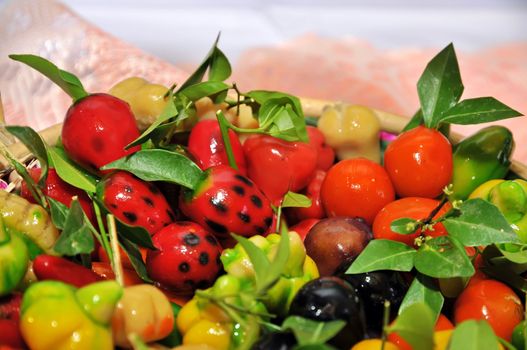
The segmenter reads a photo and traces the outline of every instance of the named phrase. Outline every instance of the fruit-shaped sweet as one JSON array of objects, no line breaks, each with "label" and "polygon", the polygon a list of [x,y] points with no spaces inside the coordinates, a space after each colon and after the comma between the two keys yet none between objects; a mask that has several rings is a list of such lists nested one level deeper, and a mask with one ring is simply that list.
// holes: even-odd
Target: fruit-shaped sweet
[{"label": "fruit-shaped sweet", "polygon": [[[229,163],[226,152],[219,125],[216,120],[202,120],[193,127],[190,133],[188,144],[188,151],[193,155],[201,169],[205,170],[212,166],[219,165],[228,165]],[[246,175],[247,171],[246,162],[242,147],[235,131],[229,130],[229,139],[238,169],[241,174]]]},{"label": "fruit-shaped sweet", "polygon": [[384,165],[388,174],[399,197],[419,197],[434,198],[440,195],[445,186],[451,181],[453,169],[452,147],[450,142],[440,131],[423,126],[419,126],[399,135],[386,149],[384,156]]},{"label": "fruit-shaped sweet", "polygon": [[173,222],[176,218],[165,197],[154,184],[144,181],[125,171],[117,171],[109,175],[102,180],[98,187],[99,196],[103,201],[108,210],[118,218],[129,225],[144,227],[151,235]]},{"label": "fruit-shaped sweet", "polygon": [[[56,200],[69,207],[74,196],[76,197],[81,205],[83,210],[91,222],[95,222],[95,215],[91,200],[85,192],[67,183],[60,178],[54,168],[49,168],[46,180],[42,191],[44,195]],[[33,203],[36,203],[26,183],[22,182],[20,195],[24,198]],[[41,168],[33,168],[28,170],[29,174],[37,182],[41,175]]]},{"label": "fruit-shaped sweet", "polygon": [[390,313],[391,319],[395,318],[405,295],[408,289],[408,284],[397,271],[375,271],[358,274],[346,274],[341,277],[353,286],[363,304],[365,312],[366,331],[369,337],[380,337],[382,333],[384,304],[386,300],[390,302]]},{"label": "fruit-shaped sweet", "polygon": [[23,336],[29,348],[34,350],[45,349],[54,349],[58,350],[67,349],[73,350],[94,349],[108,350],[113,349],[112,333],[109,327],[114,308],[122,294],[122,288],[114,281],[108,281],[91,284],[78,290],[71,286],[58,281],[43,281],[32,284],[24,293],[21,310],[20,328]]},{"label": "fruit-shaped sweet", "polygon": [[163,288],[169,289],[179,294],[190,294],[197,288],[203,289],[212,285],[221,268],[221,248],[216,238],[199,225],[188,221],[180,221],[171,224],[156,233],[153,237],[154,244],[157,250],[148,250],[146,261],[147,270],[150,277]]},{"label": "fruit-shaped sweet", "polygon": [[297,192],[307,186],[312,178],[317,167],[318,155],[317,148],[310,144],[302,142],[289,142],[271,136],[263,135],[253,136],[246,140],[243,146],[247,160],[248,173],[248,177],[253,180],[273,203],[280,200],[289,191]]},{"label": "fruit-shaped sweet", "polygon": [[270,202],[267,198],[252,181],[227,165],[219,165],[207,169],[204,179],[197,187],[195,191],[185,189],[180,195],[180,208],[185,215],[220,237],[226,237],[232,232],[240,235],[247,236],[266,233],[272,222],[273,213]]},{"label": "fruit-shaped sweet", "polygon": [[107,94],[100,93],[89,95],[75,102],[68,110],[62,127],[62,143],[68,155],[76,162],[87,169],[97,172],[100,167],[122,157],[133,153],[139,150],[141,146],[135,146],[125,150],[125,147],[140,135],[133,115],[128,104],[122,100]]},{"label": "fruit-shaped sweet", "polygon": [[347,322],[346,326],[333,338],[332,343],[343,349],[348,349],[353,345],[364,338],[364,323],[363,325],[364,314],[363,307],[355,290],[346,282],[336,277],[322,277],[311,281],[304,285],[298,292],[292,302],[290,310],[290,315],[296,315],[315,320],[324,322],[336,320],[342,320]]},{"label": "fruit-shaped sweet", "polygon": [[372,234],[370,229],[366,223],[361,219],[346,217],[335,217],[321,220],[312,227],[305,238],[304,242],[307,254],[315,261],[320,272],[321,276],[329,276],[341,271],[345,271],[351,263],[363,250],[372,238]]}]

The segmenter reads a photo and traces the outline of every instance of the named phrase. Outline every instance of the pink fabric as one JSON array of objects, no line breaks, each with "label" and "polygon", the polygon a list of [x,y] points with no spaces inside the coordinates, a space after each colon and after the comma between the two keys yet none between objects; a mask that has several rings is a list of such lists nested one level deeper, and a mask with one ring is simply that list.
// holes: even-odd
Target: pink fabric
[{"label": "pink fabric", "polygon": [[36,129],[40,130],[62,121],[71,100],[62,90],[39,73],[21,63],[10,60],[7,55],[15,53],[28,53],[40,55],[54,62],[58,67],[72,72],[79,77],[88,92],[106,92],[116,83],[128,76],[138,76],[167,85],[184,81],[188,73],[111,36],[82,19],[65,6],[52,0],[16,0],[8,3],[6,8],[0,11],[0,74],[0,89],[4,105],[5,119],[8,124],[30,125]]}]

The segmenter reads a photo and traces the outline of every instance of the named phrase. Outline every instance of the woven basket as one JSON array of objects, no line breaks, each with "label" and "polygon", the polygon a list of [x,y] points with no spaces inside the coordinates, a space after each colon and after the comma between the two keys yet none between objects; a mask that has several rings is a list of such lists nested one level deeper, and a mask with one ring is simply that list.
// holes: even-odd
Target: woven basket
[{"label": "woven basket", "polygon": [[[382,130],[392,133],[399,133],[408,122],[408,118],[387,112],[373,109],[380,122]],[[320,100],[307,98],[300,98],[305,116],[319,117],[325,106],[335,104],[335,101]],[[40,134],[47,144],[53,145],[57,140],[61,132],[62,124],[57,124],[41,131]],[[18,142],[8,147],[15,157],[20,160],[25,161],[32,157],[26,147]],[[521,163],[517,161],[513,160],[511,166],[511,171],[522,178],[527,178],[527,165]],[[10,164],[4,159],[0,157],[0,171],[8,169]],[[462,138],[461,134],[451,133],[450,138],[455,143],[459,142]]]}]

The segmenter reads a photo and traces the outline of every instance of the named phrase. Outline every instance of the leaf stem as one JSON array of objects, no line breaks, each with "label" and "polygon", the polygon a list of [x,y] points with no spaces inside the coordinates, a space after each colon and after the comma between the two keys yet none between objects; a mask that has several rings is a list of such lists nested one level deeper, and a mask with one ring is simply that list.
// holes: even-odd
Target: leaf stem
[{"label": "leaf stem", "polygon": [[448,201],[448,199],[447,197],[443,197],[443,198],[436,208],[435,208],[430,212],[429,216],[425,219],[424,218],[423,224],[426,225],[431,223],[434,217]]},{"label": "leaf stem", "polygon": [[113,261],[113,253],[112,249],[108,240],[108,236],[104,225],[100,208],[96,201],[93,201],[93,206],[97,221],[98,227],[100,232],[101,240],[101,244],[103,248],[108,256],[109,261]]},{"label": "leaf stem", "polygon": [[107,220],[109,231],[110,240],[111,246],[113,253],[112,265],[116,280],[120,286],[124,286],[123,274],[123,270],[122,266],[118,240],[116,227],[115,220],[114,216],[111,214],[107,214]]},{"label": "leaf stem", "polygon": [[218,110],[216,113],[220,129],[221,134],[225,149],[228,158],[229,164],[233,169],[238,170],[238,169],[230,140],[229,135],[229,128],[231,128],[230,123],[226,119],[222,111]]},{"label": "leaf stem", "polygon": [[233,83],[232,87],[235,91],[237,94],[236,111],[236,115],[239,116],[240,112],[240,101],[241,93],[236,84],[237,83]]}]

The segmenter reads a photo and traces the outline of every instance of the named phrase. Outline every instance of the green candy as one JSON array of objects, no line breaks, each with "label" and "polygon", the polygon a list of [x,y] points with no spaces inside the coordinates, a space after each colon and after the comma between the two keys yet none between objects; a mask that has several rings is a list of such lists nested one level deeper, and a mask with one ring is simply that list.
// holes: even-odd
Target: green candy
[{"label": "green candy", "polygon": [[0,215],[0,297],[8,294],[16,288],[25,276],[29,260],[29,251],[24,241],[19,235],[9,233],[6,229]]},{"label": "green candy", "polygon": [[510,159],[514,145],[513,137],[511,131],[504,127],[495,125],[482,129],[473,135],[465,139],[455,146],[453,154],[453,169],[452,186],[453,184],[451,199],[456,200],[464,200],[480,185],[489,180],[503,178],[509,170],[510,164]]}]

